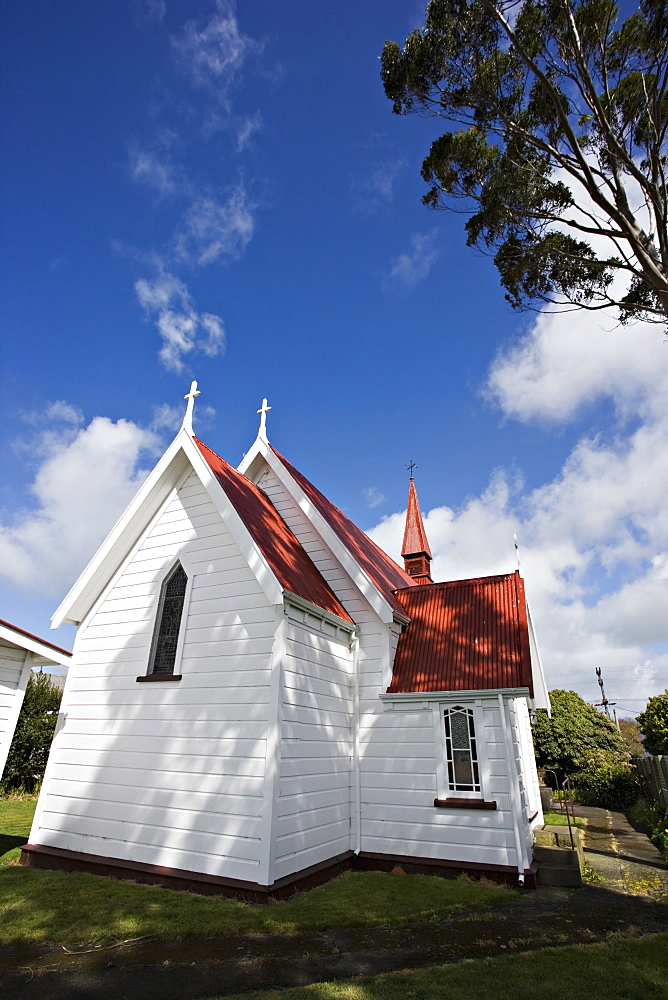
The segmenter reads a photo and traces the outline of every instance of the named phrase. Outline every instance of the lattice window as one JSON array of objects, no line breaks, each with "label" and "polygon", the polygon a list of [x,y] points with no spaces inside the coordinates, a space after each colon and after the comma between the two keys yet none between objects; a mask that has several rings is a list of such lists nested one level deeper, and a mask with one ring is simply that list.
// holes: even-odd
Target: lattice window
[{"label": "lattice window", "polygon": [[448,781],[449,788],[453,791],[478,792],[481,790],[473,711],[460,706],[444,709],[444,719]]},{"label": "lattice window", "polygon": [[187,586],[187,576],[181,564],[177,563],[162,585],[154,636],[149,673],[158,674],[170,674],[174,673],[179,634]]}]

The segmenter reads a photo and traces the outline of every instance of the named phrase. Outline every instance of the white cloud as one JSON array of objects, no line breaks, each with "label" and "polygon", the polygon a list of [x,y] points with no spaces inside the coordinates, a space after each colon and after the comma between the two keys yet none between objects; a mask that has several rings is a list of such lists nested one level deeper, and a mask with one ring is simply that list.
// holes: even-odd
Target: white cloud
[{"label": "white cloud", "polygon": [[373,509],[379,506],[385,502],[386,498],[378,488],[374,486],[366,488],[362,490],[365,500],[367,508]]},{"label": "white cloud", "polygon": [[178,374],[185,369],[184,356],[194,352],[200,352],[210,357],[219,356],[225,352],[225,334],[223,322],[219,316],[209,313],[196,313],[190,295],[184,282],[162,269],[154,280],[140,279],[134,284],[139,303],[149,315],[154,316],[156,325],[164,344],[158,354],[165,368]]},{"label": "white cloud", "polygon": [[393,261],[389,273],[382,276],[382,285],[385,292],[396,291],[403,291],[413,288],[427,277],[433,264],[438,256],[438,251],[434,248],[435,232],[421,234],[413,234],[410,239],[410,249],[401,254]]},{"label": "white cloud", "polygon": [[[497,469],[482,495],[468,499],[457,511],[445,506],[430,511],[424,520],[434,556],[433,579],[458,579],[514,570],[513,532],[518,533],[522,566],[549,686],[574,688],[592,701],[598,698],[593,667],[603,666],[608,694],[626,708],[641,709],[640,701],[665,686],[668,640],[668,411],[665,406],[668,356],[655,327],[640,326],[602,331],[590,315],[575,314],[558,317],[541,316],[519,345],[501,351],[490,371],[488,390],[506,417],[530,421],[565,421],[604,396],[614,401],[616,420],[605,435],[582,435],[557,474],[539,488],[529,490],[517,476]],[[405,515],[393,513],[369,533],[395,557],[399,558]]]},{"label": "white cloud", "polygon": [[210,197],[199,197],[192,204],[183,217],[176,240],[176,253],[178,257],[194,265],[203,266],[225,258],[234,259],[241,255],[252,238],[254,229],[253,206],[249,200],[243,184],[239,183],[227,200],[221,203]]},{"label": "white cloud", "polygon": [[[130,500],[149,471],[142,465],[146,456],[154,454],[158,441],[154,433],[127,420],[112,421],[105,417],[96,417],[86,426],[77,428],[73,435],[68,430],[50,437],[30,489],[32,503],[11,521],[5,519],[0,525],[0,575],[17,587],[49,597],[60,595],[71,584]],[[40,439],[38,445],[44,452],[44,440]],[[70,404],[60,403],[61,411]]]},{"label": "white cloud", "polygon": [[260,44],[240,31],[235,12],[235,7],[231,0],[217,0],[215,11],[208,20],[200,19],[188,22],[179,36],[172,36],[171,41],[180,64],[196,85],[213,90],[221,103],[226,105],[230,91],[237,81],[242,68],[249,56],[262,50]]},{"label": "white cloud", "polygon": [[174,194],[181,188],[182,184],[173,165],[165,156],[161,156],[155,150],[141,149],[135,146],[130,151],[130,175],[135,182],[144,183],[162,195]]},{"label": "white cloud", "polygon": [[640,323],[622,327],[611,318],[602,320],[593,318],[591,313],[581,311],[568,314],[541,314],[528,334],[514,345],[501,349],[490,370],[486,392],[499,406],[505,415],[526,422],[536,419],[547,421],[565,421],[574,417],[583,407],[606,397],[612,400],[621,415],[656,412],[657,405],[663,407],[668,387],[668,346],[662,342],[662,334],[655,325]]},{"label": "white cloud", "polygon": [[135,0],[135,4],[139,20],[149,23],[154,22],[159,23],[163,21],[166,11],[166,4],[165,0]]},{"label": "white cloud", "polygon": [[237,152],[243,151],[250,143],[254,134],[262,128],[263,123],[262,114],[258,111],[254,115],[246,117],[236,128],[236,134]]},{"label": "white cloud", "polygon": [[353,180],[351,184],[351,191],[354,201],[355,207],[358,211],[368,213],[376,211],[394,200],[397,185],[399,180],[406,168],[406,162],[402,160],[389,161],[376,169],[368,177]]}]

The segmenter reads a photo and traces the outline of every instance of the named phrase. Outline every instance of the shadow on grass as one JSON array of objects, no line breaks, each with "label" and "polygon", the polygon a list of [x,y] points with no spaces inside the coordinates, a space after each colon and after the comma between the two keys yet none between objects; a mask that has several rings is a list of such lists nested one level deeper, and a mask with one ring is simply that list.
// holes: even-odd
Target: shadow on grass
[{"label": "shadow on grass", "polygon": [[23,846],[26,842],[26,836],[19,836],[21,837],[0,834],[0,863],[1,865],[5,855]]},{"label": "shadow on grass", "polygon": [[448,881],[432,876],[406,876],[375,872],[347,872],[323,886],[271,906],[259,907],[219,897],[207,897],[151,886],[133,884],[81,873],[70,873],[9,866],[0,871],[0,945],[91,942],[96,943],[139,936],[175,938],[257,934],[293,935],[302,932],[320,932],[336,928],[363,928],[398,925],[423,920],[436,920],[456,911],[481,909],[501,905],[518,897],[513,890],[471,881],[465,878]]}]

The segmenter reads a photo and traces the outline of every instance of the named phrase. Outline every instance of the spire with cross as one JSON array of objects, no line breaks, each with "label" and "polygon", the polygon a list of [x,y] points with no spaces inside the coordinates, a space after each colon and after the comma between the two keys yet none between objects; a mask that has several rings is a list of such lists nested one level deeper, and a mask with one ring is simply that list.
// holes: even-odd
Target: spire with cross
[{"label": "spire with cross", "polygon": [[266,430],[266,413],[273,408],[268,405],[267,397],[263,399],[261,408],[257,412],[261,416],[259,432],[258,433],[259,438],[268,443],[268,440]]},{"label": "spire with cross", "polygon": [[410,472],[409,488],[405,530],[401,553],[406,573],[418,584],[427,584],[432,582],[430,574],[430,564],[432,556],[426,534],[414,483],[413,470],[417,467],[412,460],[407,466]]},{"label": "spire with cross", "polygon": [[183,397],[188,401],[186,412],[183,419],[182,428],[184,430],[191,435],[193,435],[193,427],[192,423],[195,398],[202,393],[197,388],[197,381],[193,380],[191,384],[190,391]]}]

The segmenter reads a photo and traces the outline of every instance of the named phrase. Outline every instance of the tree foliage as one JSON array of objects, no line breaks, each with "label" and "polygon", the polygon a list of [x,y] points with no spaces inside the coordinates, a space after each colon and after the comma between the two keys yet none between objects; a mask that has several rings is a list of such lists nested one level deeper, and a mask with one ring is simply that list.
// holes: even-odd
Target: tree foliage
[{"label": "tree foliage", "polygon": [[559,780],[588,768],[606,768],[616,765],[627,765],[630,759],[628,747],[612,722],[574,692],[556,689],[550,692],[552,711],[551,718],[545,710],[538,710],[532,729],[537,766],[556,770]]},{"label": "tree foliage", "polygon": [[5,791],[20,788],[31,792],[42,781],[54,733],[62,695],[61,690],[50,681],[48,675],[41,673],[30,675],[22,707],[2,778],[2,786]]},{"label": "tree foliage", "polygon": [[[492,254],[511,305],[522,308],[537,301],[568,302],[591,310],[617,304],[622,320],[638,316],[664,323],[668,314],[668,196],[666,174],[668,111],[668,3],[664,0],[640,0],[640,7],[622,22],[612,0],[430,0],[423,29],[411,32],[403,46],[387,41],[382,54],[382,81],[396,114],[425,113],[462,126],[435,139],[421,173],[430,188],[422,201],[434,208],[450,208],[460,199],[468,215],[467,243]],[[620,293],[612,283],[617,274],[626,277]]]},{"label": "tree foliage", "polygon": [[639,726],[635,719],[619,719],[619,730],[627,745],[631,753],[632,757],[642,757],[644,753],[644,749]]},{"label": "tree foliage", "polygon": [[655,755],[668,754],[668,688],[663,694],[650,698],[645,711],[638,715],[637,720],[644,738],[644,749],[650,754]]}]

